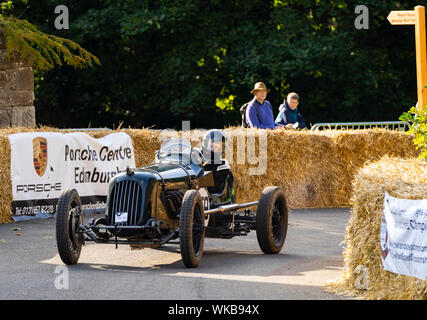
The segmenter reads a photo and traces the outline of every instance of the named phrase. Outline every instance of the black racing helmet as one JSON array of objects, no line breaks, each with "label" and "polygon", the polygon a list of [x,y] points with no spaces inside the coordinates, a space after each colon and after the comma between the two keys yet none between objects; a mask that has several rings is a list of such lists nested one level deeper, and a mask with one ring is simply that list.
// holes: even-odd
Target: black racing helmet
[{"label": "black racing helmet", "polygon": [[225,153],[225,149],[227,138],[223,131],[216,129],[212,129],[207,131],[203,137],[202,144],[202,152],[204,160],[210,162],[210,163],[221,164],[221,160]]}]

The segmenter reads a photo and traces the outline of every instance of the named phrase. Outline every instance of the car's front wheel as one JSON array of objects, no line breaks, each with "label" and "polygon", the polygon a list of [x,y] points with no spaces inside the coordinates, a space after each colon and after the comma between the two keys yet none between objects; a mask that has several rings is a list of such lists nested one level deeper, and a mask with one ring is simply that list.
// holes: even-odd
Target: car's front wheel
[{"label": "car's front wheel", "polygon": [[196,190],[188,190],[184,195],[180,211],[179,227],[180,247],[182,259],[185,266],[189,268],[196,267],[198,266],[201,260],[203,252],[205,231],[204,218],[204,209],[202,199],[199,192]]},{"label": "car's front wheel", "polygon": [[79,227],[82,223],[81,201],[76,189],[65,189],[62,193],[58,201],[58,204],[56,216],[56,235],[58,251],[62,261],[66,264],[69,265],[77,263],[79,259],[83,242],[83,234],[79,232]]}]

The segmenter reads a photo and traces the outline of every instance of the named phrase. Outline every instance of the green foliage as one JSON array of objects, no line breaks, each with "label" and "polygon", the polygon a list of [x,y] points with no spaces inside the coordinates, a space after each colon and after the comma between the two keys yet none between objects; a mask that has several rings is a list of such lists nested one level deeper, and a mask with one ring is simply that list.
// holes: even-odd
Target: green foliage
[{"label": "green foliage", "polygon": [[252,98],[250,91],[256,81],[263,81],[272,90],[267,99],[272,103],[276,116],[279,105],[290,91],[300,93],[301,99],[299,109],[309,123],[323,122],[396,120],[416,99],[415,47],[413,26],[391,26],[386,18],[391,10],[410,10],[417,5],[417,1],[364,0],[363,4],[369,8],[369,30],[358,30],[354,27],[356,0],[265,0],[226,1],[214,0],[136,0],[60,1],[70,10],[70,30],[58,30],[54,29],[54,9],[58,2],[54,0],[32,0],[37,4],[25,12],[24,5],[16,5],[13,14],[25,13],[25,18],[44,32],[61,37],[65,35],[99,57],[103,63],[101,67],[78,72],[66,67],[39,74],[37,78],[36,116],[39,122],[58,126],[113,126],[123,120],[125,126],[179,127],[182,120],[192,120],[192,127],[221,127],[225,125],[235,125],[240,122],[239,107]]},{"label": "green foliage", "polygon": [[51,69],[56,65],[61,66],[63,62],[76,68],[92,67],[93,63],[100,64],[99,59],[81,47],[76,43],[70,40],[46,34],[41,32],[33,25],[27,21],[13,18],[9,18],[1,17],[0,22],[2,32],[6,40],[6,53],[9,58],[18,53],[25,60],[31,61],[35,70],[47,70]]},{"label": "green foliage", "polygon": [[425,106],[422,111],[414,107],[410,108],[409,112],[403,113],[399,119],[410,123],[411,127],[408,133],[416,135],[413,141],[417,149],[421,149],[421,153],[419,158],[427,161],[427,106]]},{"label": "green foliage", "polygon": [[8,1],[6,2],[1,2],[0,4],[0,8],[1,12],[2,12],[13,9],[13,5],[12,1]]},{"label": "green foliage", "polygon": [[[4,2],[0,2],[0,18],[4,15],[1,13],[5,13],[13,9],[14,7],[13,1],[8,1]],[[28,0],[18,0],[18,2],[19,2],[26,5],[28,2]]]}]

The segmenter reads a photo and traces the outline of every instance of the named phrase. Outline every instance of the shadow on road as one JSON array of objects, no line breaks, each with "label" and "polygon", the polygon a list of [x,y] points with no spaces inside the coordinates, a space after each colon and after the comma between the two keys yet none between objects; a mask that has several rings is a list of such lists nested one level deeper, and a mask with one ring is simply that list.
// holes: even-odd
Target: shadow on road
[{"label": "shadow on road", "polygon": [[[179,273],[206,275],[218,275],[239,276],[243,275],[261,277],[288,276],[286,277],[304,276],[308,273],[317,271],[320,269],[336,270],[342,268],[342,259],[337,257],[322,257],[322,259],[294,254],[289,254],[283,253],[276,255],[267,255],[260,253],[251,252],[227,251],[211,249],[206,250],[203,254],[202,261],[198,268],[186,268],[181,260],[179,249],[163,248],[160,250],[177,254],[173,262],[159,263],[151,264],[143,266],[132,266],[119,264],[89,263],[88,262],[80,263],[67,267],[72,271],[102,271],[126,273],[159,273],[163,275],[169,275]],[[280,267],[272,268],[275,265]]]}]

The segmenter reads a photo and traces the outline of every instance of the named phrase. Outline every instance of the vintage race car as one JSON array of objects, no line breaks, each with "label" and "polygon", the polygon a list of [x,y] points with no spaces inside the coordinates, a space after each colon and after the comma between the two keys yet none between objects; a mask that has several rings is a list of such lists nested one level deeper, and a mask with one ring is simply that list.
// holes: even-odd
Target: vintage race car
[{"label": "vintage race car", "polygon": [[163,143],[152,164],[138,169],[129,168],[113,177],[109,185],[105,215],[97,219],[91,218],[87,225],[83,224],[83,215],[79,195],[75,189],[67,189],[62,192],[58,202],[56,218],[56,232],[58,251],[63,262],[68,265],[77,263],[83,246],[88,241],[101,243],[122,244],[128,244],[133,249],[156,248],[167,243],[179,244],[183,263],[187,267],[197,267],[202,257],[205,237],[230,239],[236,236],[245,236],[252,230],[256,230],[257,239],[262,252],[269,254],[276,254],[280,252],[284,244],[287,232],[288,220],[288,209],[284,193],[281,188],[273,186],[265,187],[258,201],[239,204],[235,203],[234,179],[227,161],[223,160],[219,166],[214,167],[204,164],[201,149],[192,148],[190,142],[183,138],[170,138]]}]

